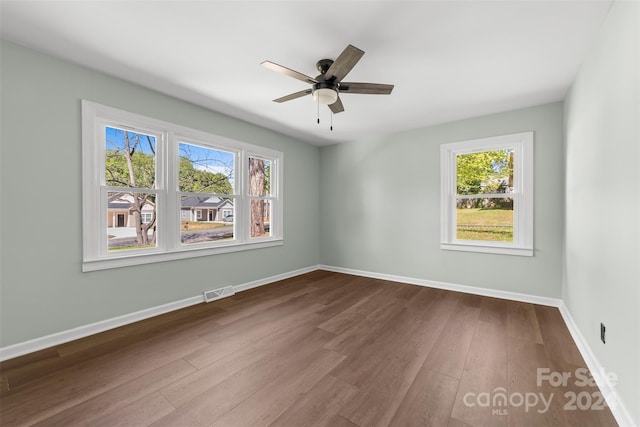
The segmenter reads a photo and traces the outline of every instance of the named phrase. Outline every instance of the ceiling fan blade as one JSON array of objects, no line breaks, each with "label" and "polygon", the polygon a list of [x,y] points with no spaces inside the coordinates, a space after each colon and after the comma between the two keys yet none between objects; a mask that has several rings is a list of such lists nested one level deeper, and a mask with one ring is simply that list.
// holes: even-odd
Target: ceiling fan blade
[{"label": "ceiling fan blade", "polygon": [[390,94],[395,85],[371,83],[343,82],[339,86],[339,92],[342,93],[370,94]]},{"label": "ceiling fan blade", "polygon": [[269,61],[265,61],[260,64],[265,67],[275,71],[292,77],[305,82],[313,84],[314,83],[319,83],[316,79],[299,72]]},{"label": "ceiling fan blade", "polygon": [[338,97],[335,103],[329,105],[329,107],[334,114],[336,114],[344,111],[344,107],[339,97]]},{"label": "ceiling fan blade", "polygon": [[348,45],[329,68],[325,74],[325,80],[341,81],[351,70],[361,58],[365,52],[351,45]]},{"label": "ceiling fan blade", "polygon": [[273,100],[273,102],[277,102],[280,103],[295,99],[304,96],[308,95],[312,93],[312,89],[308,89],[301,91],[290,94]]}]

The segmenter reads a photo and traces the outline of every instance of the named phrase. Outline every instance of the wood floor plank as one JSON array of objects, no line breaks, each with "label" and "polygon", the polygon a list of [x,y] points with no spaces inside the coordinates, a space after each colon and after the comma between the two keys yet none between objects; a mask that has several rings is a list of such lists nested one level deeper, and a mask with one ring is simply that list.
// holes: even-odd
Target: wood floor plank
[{"label": "wood floor plank", "polygon": [[507,420],[505,413],[487,403],[484,396],[490,396],[501,390],[507,391],[507,328],[506,324],[495,323],[478,320],[457,393],[451,416],[470,425],[506,426]]},{"label": "wood floor plank", "polygon": [[274,306],[269,307],[257,312],[235,320],[234,322],[222,325],[216,321],[217,327],[213,328],[208,331],[202,331],[200,334],[201,337],[212,342],[218,342],[222,340],[244,332],[253,330],[255,327],[266,323],[279,321],[282,316],[295,315],[302,309],[307,309],[313,305],[315,309],[320,309],[325,306],[316,303],[306,294],[281,302]]},{"label": "wood floor plank", "polygon": [[173,346],[166,346],[165,336],[163,340],[148,340],[124,349],[54,373],[49,376],[32,382],[28,388],[23,388],[14,393],[2,398],[2,421],[11,424],[32,424],[45,419],[138,377],[148,373],[202,347],[210,344],[205,341],[186,335],[177,334],[171,338]]},{"label": "wood floor plank", "polygon": [[319,314],[323,315],[326,319],[330,319],[348,309],[352,306],[359,303],[361,299],[365,298],[370,295],[379,291],[379,287],[375,285],[370,284],[363,280],[359,280],[353,285],[348,281],[346,285],[342,285],[326,292],[322,291],[312,293],[315,302],[325,304],[326,308],[322,309]]},{"label": "wood floor plank", "polygon": [[481,310],[479,316],[479,320],[500,325],[507,326],[507,300],[489,297],[485,297],[482,299]]},{"label": "wood floor plank", "polygon": [[413,299],[420,291],[422,288],[421,286],[395,282],[386,282],[391,286],[396,288],[394,291],[394,297],[396,298],[403,299],[409,301]]},{"label": "wood floor plank", "polygon": [[283,352],[276,357],[269,357],[259,360],[235,373],[230,377],[201,393],[180,406],[172,414],[157,421],[153,426],[164,426],[168,427],[181,426],[208,426],[232,410],[260,390],[284,375],[298,372],[298,370],[311,365],[322,355],[328,353],[321,348],[324,344],[324,337],[327,332],[318,329],[302,342],[298,351]]},{"label": "wood floor plank", "polygon": [[374,292],[360,299],[355,304],[351,305],[345,310],[319,325],[320,328],[336,334],[340,334],[353,327],[355,323],[359,321],[373,311],[380,308],[380,304],[387,304],[391,301],[375,297],[382,293],[382,289],[379,289]]},{"label": "wood floor plank", "polygon": [[447,375],[442,374],[423,367],[419,372],[391,421],[390,427],[439,427],[447,425],[455,399],[458,385],[458,380]]},{"label": "wood floor plank", "polygon": [[559,310],[554,307],[545,307],[537,305],[534,308],[540,327],[541,333],[548,359],[562,361],[580,367],[586,367],[585,363],[572,339],[571,335],[568,329],[565,325]]},{"label": "wood floor plank", "polygon": [[[192,366],[183,360],[178,360],[113,389],[94,397],[44,420],[34,426],[67,426],[83,424],[91,424],[95,420],[101,417],[105,417],[117,411],[121,411],[133,401],[138,401],[156,392],[162,388],[196,371]],[[111,416],[106,419],[113,419]]]},{"label": "wood floor plank", "polygon": [[528,340],[539,344],[543,344],[542,336],[541,334],[539,325],[533,305],[521,302],[513,301],[507,301],[507,323],[509,331],[509,336],[524,340]]},{"label": "wood floor plank", "polygon": [[47,376],[52,372],[78,365],[88,360],[94,359],[110,352],[118,352],[128,346],[134,346],[143,341],[169,334],[174,334],[180,330],[189,331],[199,324],[222,312],[220,308],[206,307],[204,303],[174,312],[168,313],[81,339],[59,345],[53,349],[46,349],[35,353],[36,360],[30,360],[31,354],[1,363],[2,376],[7,378],[8,384],[15,393],[20,387],[34,380]]},{"label": "wood floor plank", "polygon": [[[369,378],[375,374],[381,364],[385,363],[392,353],[399,353],[409,350],[405,349],[410,345],[409,338],[419,328],[424,326],[421,322],[417,321],[409,314],[404,311],[389,321],[390,326],[376,334],[375,339],[368,340],[361,345],[358,351],[350,355],[339,365],[332,372],[332,374],[346,381],[359,387],[363,385]],[[432,340],[435,341],[436,333]]]},{"label": "wood floor plank", "polygon": [[314,319],[314,314],[325,306],[318,304],[311,304],[294,311],[290,314],[279,317],[276,315],[268,322],[264,318],[262,322],[256,322],[246,327],[238,328],[234,334],[233,326],[223,331],[218,330],[203,336],[210,344],[195,351],[184,357],[187,361],[199,369],[243,348],[254,342],[284,330],[292,329],[304,322]]},{"label": "wood floor plank", "polygon": [[311,361],[306,361],[306,363],[292,366],[286,373],[276,378],[273,382],[252,395],[212,424],[211,427],[224,427],[228,426],[241,427],[267,426],[288,409],[299,395],[307,392],[345,357],[335,352],[324,350],[318,350]]},{"label": "wood floor plank", "polygon": [[470,425],[453,417],[451,417],[448,422],[447,427],[474,427]]},{"label": "wood floor plank", "polygon": [[410,351],[399,354],[394,354],[383,361],[369,379],[363,384],[361,388],[347,403],[339,413],[339,415],[360,426],[387,426],[392,418],[422,365],[426,356]]},{"label": "wood floor plank", "polygon": [[268,426],[271,427],[292,427],[290,426],[302,427],[329,426],[334,427],[332,420],[345,403],[359,388],[330,375],[325,375],[312,389],[300,396],[298,400]]},{"label": "wood floor plank", "polygon": [[404,310],[404,304],[396,299],[386,299],[378,302],[378,308],[374,309],[342,333],[338,335],[326,345],[326,348],[340,353],[346,355],[351,355],[357,353],[360,347],[373,335],[377,335],[386,325],[392,318],[400,313]]},{"label": "wood floor plank", "polygon": [[455,378],[460,379],[464,368],[468,352],[474,332],[475,325],[480,311],[479,307],[465,305],[461,303],[457,307],[453,314],[451,315],[429,354],[425,362],[426,368]]},{"label": "wood floor plank", "polygon": [[448,320],[451,315],[456,309],[461,294],[449,291],[437,289],[426,288],[417,294],[415,298],[408,303],[407,310],[414,316],[416,320],[423,321],[434,325],[443,326]]},{"label": "wood floor plank", "polygon": [[83,424],[95,427],[145,427],[150,425],[155,421],[169,414],[174,411],[173,407],[160,393],[154,393],[133,403],[119,411],[91,421],[91,423]]},{"label": "wood floor plank", "polygon": [[402,312],[388,322],[385,328],[379,331],[375,331],[366,340],[362,341],[358,351],[351,354],[331,373],[354,385],[361,386],[383,366],[392,355],[401,356],[406,353],[426,356],[440,334],[457,303],[457,298],[453,293],[432,289],[423,288]]},{"label": "wood floor plank", "polygon": [[336,415],[330,419],[323,425],[317,426],[320,427],[361,427],[344,418],[338,415]]},{"label": "wood floor plank", "polygon": [[[550,385],[547,381],[538,386],[538,368],[548,368],[549,364],[547,359],[544,346],[529,340],[525,340],[510,336],[507,340],[508,362],[508,384],[507,388],[508,408],[508,426],[538,425],[553,426],[568,425],[564,415],[563,406],[557,395],[558,390]],[[526,397],[531,396],[532,403],[534,394],[536,397],[535,404],[526,405]]]},{"label": "wood floor plank", "polygon": [[163,388],[161,392],[174,406],[181,407],[191,400],[196,398],[235,374],[251,365],[270,359],[279,359],[293,348],[301,347],[314,342],[326,342],[332,337],[330,333],[317,329],[314,325],[303,324],[295,328],[281,331],[273,335],[263,338],[255,343],[230,354]]},{"label": "wood floor plank", "polygon": [[320,325],[319,327],[335,334],[341,334],[352,328],[362,319],[370,315],[372,312],[377,311],[397,301],[389,292],[389,286],[380,286],[377,290],[366,296],[360,299],[357,303],[350,306],[345,310]]},{"label": "wood floor plank", "polygon": [[281,296],[273,298],[268,298],[260,302],[253,302],[242,307],[235,307],[233,311],[228,311],[217,319],[217,322],[222,325],[228,324],[270,308],[294,299],[302,295],[306,295],[317,288],[308,286],[303,288],[290,291]]},{"label": "wood floor plank", "polygon": [[481,308],[483,300],[486,298],[482,296],[466,293],[459,293],[459,303],[462,305],[471,307],[476,308]]},{"label": "wood floor plank", "polygon": [[[549,374],[556,373],[566,376],[566,380],[559,384],[553,382],[552,387],[555,393],[554,399],[558,400],[563,409],[563,415],[570,426],[601,427],[618,426],[593,378],[591,373],[584,363],[573,365],[560,358],[548,359]],[[546,355],[550,352],[545,345]],[[544,335],[544,327],[542,330]]]}]

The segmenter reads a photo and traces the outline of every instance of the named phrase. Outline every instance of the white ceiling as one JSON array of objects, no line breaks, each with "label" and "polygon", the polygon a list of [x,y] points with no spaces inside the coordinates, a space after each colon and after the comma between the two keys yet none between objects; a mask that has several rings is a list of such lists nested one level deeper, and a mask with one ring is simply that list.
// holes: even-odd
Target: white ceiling
[{"label": "white ceiling", "polygon": [[[317,145],[346,142],[424,126],[562,100],[611,5],[611,0],[567,1],[351,1],[347,2],[311,1],[7,1],[1,3],[1,37],[28,46],[215,110],[292,136]],[[309,96],[279,104],[270,100],[308,88],[308,84],[260,66],[261,61],[269,60],[312,76],[318,75],[314,65],[321,58],[335,59],[349,43],[365,51],[365,55],[344,80],[396,84],[392,95],[342,94],[345,111],[333,117],[334,131],[329,130],[330,111],[326,106],[320,109],[321,125],[316,124],[317,106]]]}]

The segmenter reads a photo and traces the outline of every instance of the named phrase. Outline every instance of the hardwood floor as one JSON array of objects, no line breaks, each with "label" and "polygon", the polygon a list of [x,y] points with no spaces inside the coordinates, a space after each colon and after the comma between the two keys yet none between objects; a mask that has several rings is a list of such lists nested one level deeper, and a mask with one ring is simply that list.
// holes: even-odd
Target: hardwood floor
[{"label": "hardwood floor", "polygon": [[[597,387],[576,385],[576,369],[587,369],[558,311],[554,308],[322,271],[318,271],[247,291],[216,302],[201,304],[1,363],[0,425],[5,426],[31,425],[46,426],[270,426],[295,427],[310,426],[349,427],[400,426],[617,426],[608,408],[600,408]],[[539,367],[550,373],[571,373],[565,385],[538,378]]]}]

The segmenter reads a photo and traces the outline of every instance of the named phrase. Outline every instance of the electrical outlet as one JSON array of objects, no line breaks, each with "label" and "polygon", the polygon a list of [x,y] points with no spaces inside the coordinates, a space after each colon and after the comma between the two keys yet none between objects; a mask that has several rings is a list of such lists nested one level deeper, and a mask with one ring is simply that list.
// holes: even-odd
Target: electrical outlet
[{"label": "electrical outlet", "polygon": [[606,343],[605,339],[605,335],[606,329],[604,324],[602,322],[600,325],[600,337],[602,342],[605,343]]}]

